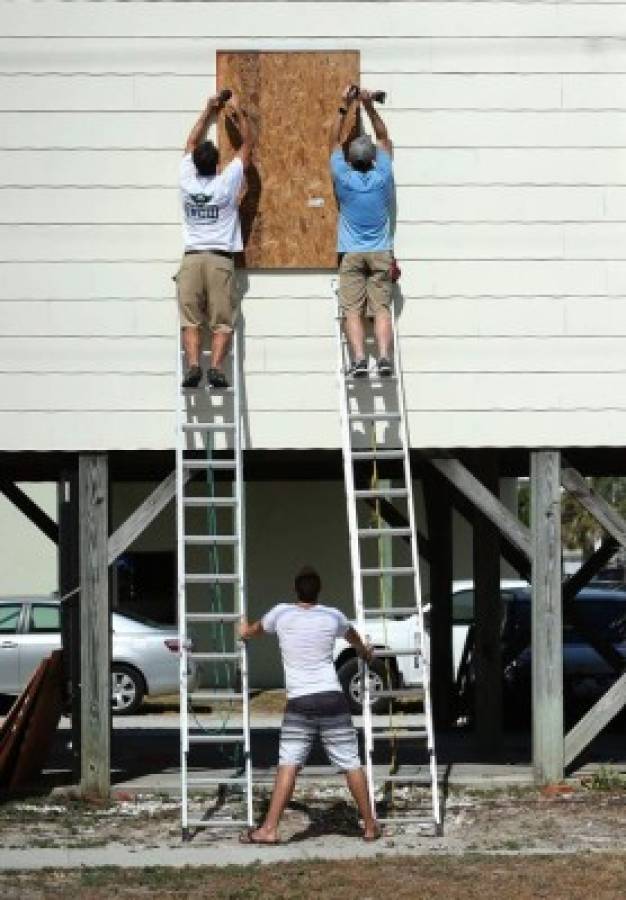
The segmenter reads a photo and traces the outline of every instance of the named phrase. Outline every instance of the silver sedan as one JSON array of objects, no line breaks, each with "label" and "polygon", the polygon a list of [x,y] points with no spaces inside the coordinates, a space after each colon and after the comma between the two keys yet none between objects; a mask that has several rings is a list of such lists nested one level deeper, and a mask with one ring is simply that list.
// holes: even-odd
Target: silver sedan
[{"label": "silver sedan", "polygon": [[[112,616],[112,712],[119,714],[130,714],[136,711],[145,697],[176,693],[179,688],[179,641],[176,629],[114,612]],[[0,598],[0,693],[14,695],[21,693],[37,665],[54,650],[61,646],[59,602],[46,597]],[[190,661],[188,676],[192,688],[196,678],[195,665]]]}]

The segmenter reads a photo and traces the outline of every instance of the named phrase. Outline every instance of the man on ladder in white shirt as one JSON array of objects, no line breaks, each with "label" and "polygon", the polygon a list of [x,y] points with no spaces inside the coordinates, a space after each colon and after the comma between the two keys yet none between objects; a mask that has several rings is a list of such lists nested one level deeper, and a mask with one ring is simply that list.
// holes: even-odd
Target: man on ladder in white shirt
[{"label": "man on ladder in white shirt", "polygon": [[[250,125],[236,95],[225,89],[220,94],[210,98],[188,136],[179,176],[183,223],[184,253],[176,281],[187,368],[182,384],[183,388],[198,388],[203,374],[200,365],[201,327],[206,323],[211,331],[211,362],[207,374],[207,383],[214,388],[229,387],[221,366],[229,345],[235,318],[233,304],[234,254],[243,250],[239,212],[239,202],[244,182],[244,173],[251,160],[252,141]],[[219,152],[213,142],[206,139],[208,129],[221,110],[225,110],[238,129],[242,144],[234,159],[219,172]]]}]

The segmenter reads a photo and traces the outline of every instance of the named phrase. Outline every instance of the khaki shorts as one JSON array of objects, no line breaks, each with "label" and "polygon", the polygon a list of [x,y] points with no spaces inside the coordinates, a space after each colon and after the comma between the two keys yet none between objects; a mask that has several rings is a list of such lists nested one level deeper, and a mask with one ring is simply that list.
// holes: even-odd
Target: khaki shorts
[{"label": "khaki shorts", "polygon": [[392,260],[392,251],[384,251],[344,253],[339,269],[339,283],[341,307],[344,313],[356,313],[376,316],[388,314],[392,296],[392,285],[389,270]]},{"label": "khaki shorts", "polygon": [[211,331],[232,332],[235,318],[233,302],[234,260],[209,251],[184,255],[180,268],[175,278],[182,326],[202,326],[206,321]]}]

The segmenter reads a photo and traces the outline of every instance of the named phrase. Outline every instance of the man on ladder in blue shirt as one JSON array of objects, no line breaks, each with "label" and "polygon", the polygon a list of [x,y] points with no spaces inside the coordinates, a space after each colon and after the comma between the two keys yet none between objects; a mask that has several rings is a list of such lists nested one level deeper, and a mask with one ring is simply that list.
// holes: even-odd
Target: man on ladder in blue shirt
[{"label": "man on ladder in blue shirt", "polygon": [[[390,312],[393,273],[395,266],[392,250],[390,217],[393,194],[392,145],[384,123],[373,105],[373,93],[350,86],[344,91],[330,134],[330,166],[339,207],[338,241],[340,305],[345,318],[345,329],[353,361],[349,374],[359,378],[369,374],[365,350],[365,314],[373,315],[378,355],[377,369],[380,376],[391,375],[390,353],[392,340],[392,326]],[[350,142],[347,162],[340,141],[345,118],[351,106],[360,101],[367,113],[377,141],[376,146],[368,135],[362,135]]]}]

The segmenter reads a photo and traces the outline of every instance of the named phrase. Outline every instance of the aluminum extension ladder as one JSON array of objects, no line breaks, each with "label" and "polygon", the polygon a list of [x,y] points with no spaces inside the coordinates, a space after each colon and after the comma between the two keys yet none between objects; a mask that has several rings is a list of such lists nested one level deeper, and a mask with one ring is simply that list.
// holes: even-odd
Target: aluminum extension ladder
[{"label": "aluminum extension ladder", "polygon": [[[224,390],[209,388],[204,380],[196,389],[181,389],[184,354],[179,346],[177,370],[177,434],[176,438],[178,611],[180,652],[180,714],[181,806],[183,839],[193,827],[232,826],[237,827],[253,825],[248,662],[246,643],[238,640],[237,623],[246,612],[244,520],[244,492],[240,405],[241,361],[240,332],[235,330],[226,373],[232,386]],[[206,809],[206,800],[196,800],[207,787],[214,786],[222,796],[231,787],[241,795],[246,816],[217,815],[217,809]],[[202,722],[193,709],[194,700],[219,703],[225,712],[221,724]],[[189,685],[188,664],[198,667],[197,685]],[[233,714],[236,718],[233,729],[225,727]],[[210,359],[210,351],[203,351],[202,360]]]},{"label": "aluminum extension ladder", "polygon": [[[350,353],[342,326],[337,279],[332,280],[335,309],[342,445],[356,626],[364,640],[368,638],[368,620],[381,618],[384,627],[402,617],[416,616],[417,628],[407,629],[415,638],[397,649],[381,648],[374,651],[374,659],[385,660],[389,677],[391,659],[403,657],[419,658],[423,679],[422,688],[407,688],[393,683],[376,692],[375,698],[393,703],[397,699],[422,700],[423,712],[418,726],[395,727],[392,713],[377,716],[371,711],[372,690],[370,668],[364,663],[361,669],[361,692],[367,779],[373,810],[382,824],[411,823],[441,833],[441,816],[430,686],[429,639],[424,627],[406,413],[400,352],[395,315],[392,305],[393,349],[393,375],[382,377],[370,367],[366,378],[349,375]],[[373,759],[383,742],[391,742],[393,756],[397,743],[407,750],[418,745],[427,751],[431,803],[417,815],[392,815],[394,786],[425,781],[417,767],[391,765],[390,772],[376,775]],[[406,503],[405,524],[401,527],[388,526],[378,517],[373,526],[364,522],[363,508],[368,502],[375,506],[382,501]],[[378,565],[364,564],[363,559],[372,556],[372,544],[385,538],[391,546],[391,565],[378,559]],[[391,581],[391,603],[371,604],[371,584],[385,578]],[[394,473],[391,481],[379,486],[376,479],[363,479],[380,466]],[[375,789],[383,785],[387,799],[385,806],[378,811]],[[406,553],[407,542],[409,550],[409,565],[394,565],[394,560]],[[403,582],[402,603],[394,605],[399,580]],[[382,430],[390,432],[390,438],[381,437]]]}]

